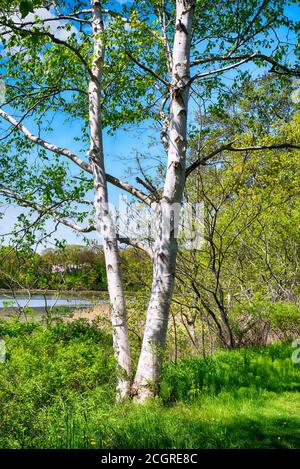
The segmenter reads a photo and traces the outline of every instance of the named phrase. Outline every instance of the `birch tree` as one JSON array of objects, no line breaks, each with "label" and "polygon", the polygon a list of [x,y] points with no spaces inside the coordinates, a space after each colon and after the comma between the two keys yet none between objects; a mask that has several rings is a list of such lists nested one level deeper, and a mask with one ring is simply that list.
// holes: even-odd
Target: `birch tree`
[{"label": "birch tree", "polygon": [[[43,224],[49,218],[82,234],[94,231],[100,235],[103,243],[110,299],[114,350],[118,366],[117,394],[120,399],[132,394],[141,402],[155,394],[159,382],[166,339],[170,303],[172,299],[178,247],[177,236],[177,209],[182,203],[185,184],[188,176],[197,168],[224,151],[245,151],[239,144],[239,129],[229,142],[216,138],[213,150],[208,152],[199,128],[199,150],[187,164],[189,135],[188,125],[195,110],[195,100],[200,109],[204,100],[210,99],[213,106],[219,107],[226,90],[228,76],[234,85],[249,76],[249,72],[263,67],[275,74],[300,75],[295,60],[287,61],[292,46],[282,47],[284,40],[279,37],[277,31],[288,33],[298,27],[286,13],[287,3],[280,1],[223,1],[177,0],[173,2],[158,0],[128,2],[121,7],[118,2],[86,1],[57,1],[53,3],[26,0],[19,2],[1,1],[0,33],[2,40],[2,64],[7,91],[0,115],[6,124],[1,145],[1,170],[0,193],[6,203],[15,203],[38,215],[35,220],[22,213],[14,232],[16,239],[27,237],[29,243],[48,235]],[[122,125],[133,126],[150,120],[154,122],[161,140],[162,164],[158,167],[164,181],[155,186],[153,173],[147,174],[139,164],[140,173],[134,182],[107,173],[105,166],[107,160],[103,143],[103,128],[112,133]],[[152,289],[146,314],[144,337],[135,377],[131,367],[124,289],[118,251],[120,242],[146,250],[153,262]],[[112,184],[152,209],[155,214],[155,234],[152,244],[125,236],[120,237],[109,207],[108,184]],[[76,154],[69,148],[47,141],[52,126],[50,116],[58,111],[81,122],[81,133],[75,137],[81,141],[83,156]],[[253,134],[253,140],[246,151],[262,151],[266,149],[299,148],[299,143],[292,140],[263,145]],[[31,157],[37,147],[37,160]],[[93,202],[88,198],[92,190],[94,195]],[[38,130],[30,129],[27,121]]]}]

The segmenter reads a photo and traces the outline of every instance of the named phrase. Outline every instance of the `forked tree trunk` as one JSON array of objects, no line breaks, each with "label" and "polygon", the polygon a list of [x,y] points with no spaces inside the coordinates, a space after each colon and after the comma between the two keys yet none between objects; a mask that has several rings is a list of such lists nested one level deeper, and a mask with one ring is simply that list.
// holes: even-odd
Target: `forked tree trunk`
[{"label": "forked tree trunk", "polygon": [[[189,75],[190,51],[193,15],[195,4],[195,0],[176,0],[176,20],[173,51],[173,60],[169,128],[169,142],[167,170],[162,198],[157,207],[157,228],[154,250],[153,278],[151,296],[147,312],[145,329],[140,357],[133,387],[138,401],[142,401],[153,396],[160,377],[162,360],[165,347],[170,303],[172,296],[175,272],[177,248],[176,229],[176,213],[178,206],[182,200],[185,178],[185,167],[187,140],[187,116],[189,93]],[[171,226],[168,230],[169,221]]]},{"label": "forked tree trunk", "polygon": [[104,163],[101,106],[101,85],[104,56],[103,33],[103,22],[100,1],[92,0],[92,23],[94,39],[94,47],[92,69],[93,76],[89,84],[89,109],[90,143],[89,156],[93,172],[94,186],[94,203],[96,215],[96,230],[103,239],[104,254],[106,266],[108,287],[111,305],[110,314],[113,331],[113,346],[118,365],[117,374],[117,399],[123,399],[129,394],[131,365],[126,310],[123,283],[120,265],[118,248],[114,224],[109,211],[107,185]]}]

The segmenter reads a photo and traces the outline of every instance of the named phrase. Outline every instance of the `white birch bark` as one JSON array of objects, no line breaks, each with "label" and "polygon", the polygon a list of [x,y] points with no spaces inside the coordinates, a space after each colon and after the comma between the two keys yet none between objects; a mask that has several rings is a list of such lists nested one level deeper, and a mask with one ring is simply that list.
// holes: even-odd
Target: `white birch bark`
[{"label": "white birch bark", "polygon": [[123,283],[120,265],[118,248],[114,224],[109,210],[107,185],[104,160],[101,107],[101,85],[104,56],[103,31],[104,27],[101,10],[101,3],[97,0],[92,0],[92,22],[94,41],[94,47],[92,69],[93,78],[89,84],[89,109],[90,143],[89,155],[94,181],[94,204],[96,215],[96,229],[103,240],[103,244],[107,275],[107,280],[111,306],[110,314],[113,331],[113,346],[118,365],[117,376],[117,398],[121,399],[129,395],[131,365],[126,310]]},{"label": "white birch bark", "polygon": [[165,229],[169,219],[172,221],[174,206],[181,204],[185,179],[185,168],[187,137],[187,117],[189,90],[190,47],[191,43],[192,23],[195,0],[176,0],[176,20],[173,50],[173,61],[171,91],[168,160],[168,165],[162,197],[157,208],[157,230],[154,248],[153,273],[152,292],[147,312],[145,329],[140,357],[133,387],[138,401],[143,401],[153,395],[160,376],[163,354],[165,347],[170,303],[172,296],[176,264],[177,242],[174,229]]}]

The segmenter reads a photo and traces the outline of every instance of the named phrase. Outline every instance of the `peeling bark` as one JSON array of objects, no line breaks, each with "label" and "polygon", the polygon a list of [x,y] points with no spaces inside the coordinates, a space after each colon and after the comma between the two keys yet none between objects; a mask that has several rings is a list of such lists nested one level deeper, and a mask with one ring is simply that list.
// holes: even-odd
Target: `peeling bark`
[{"label": "peeling bark", "polygon": [[181,204],[185,180],[185,171],[187,136],[187,116],[189,93],[190,43],[191,45],[192,22],[195,3],[194,0],[176,0],[176,22],[173,49],[173,59],[172,78],[170,92],[169,140],[168,151],[168,167],[165,180],[163,194],[156,208],[157,212],[156,216],[157,230],[154,248],[153,271],[153,278],[151,296],[147,312],[145,329],[141,352],[133,388],[137,400],[141,402],[154,395],[160,377],[163,355],[165,348],[170,303],[172,296],[176,263],[177,245],[175,220],[176,216],[174,206]]},{"label": "peeling bark", "polygon": [[91,2],[92,8],[92,23],[94,39],[94,47],[92,69],[92,77],[89,84],[89,109],[90,143],[89,157],[94,179],[94,203],[96,215],[96,228],[98,233],[102,237],[107,274],[107,280],[111,306],[110,315],[113,331],[113,346],[118,365],[117,376],[117,399],[122,399],[129,395],[131,365],[126,310],[123,283],[121,272],[117,240],[112,218],[109,211],[107,184],[104,161],[101,108],[101,84],[104,56],[104,45],[102,39],[104,29],[100,1],[94,0]]}]

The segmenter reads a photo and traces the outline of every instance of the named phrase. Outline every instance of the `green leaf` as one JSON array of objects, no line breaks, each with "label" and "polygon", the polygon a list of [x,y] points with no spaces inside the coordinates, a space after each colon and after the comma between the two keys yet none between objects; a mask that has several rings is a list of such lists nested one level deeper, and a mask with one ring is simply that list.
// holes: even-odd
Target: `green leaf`
[{"label": "green leaf", "polygon": [[32,1],[28,0],[21,0],[20,5],[19,7],[22,18],[26,17],[30,12],[33,12],[33,5]]}]

